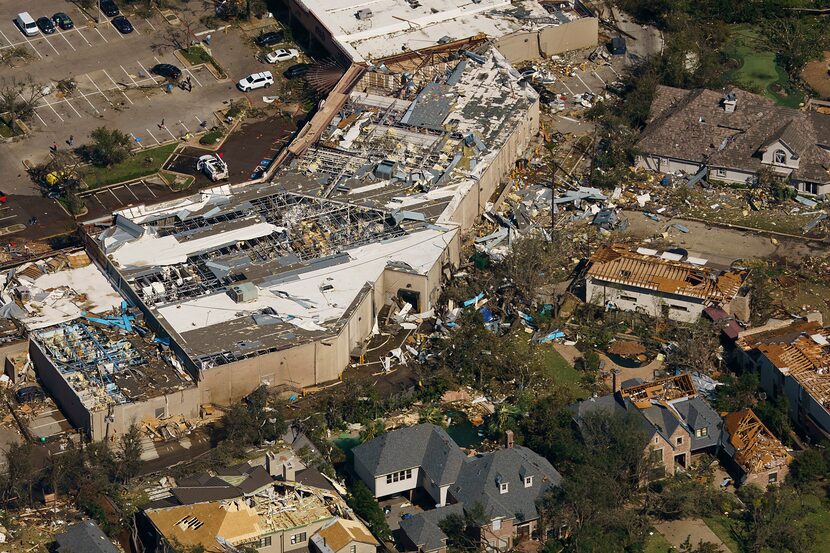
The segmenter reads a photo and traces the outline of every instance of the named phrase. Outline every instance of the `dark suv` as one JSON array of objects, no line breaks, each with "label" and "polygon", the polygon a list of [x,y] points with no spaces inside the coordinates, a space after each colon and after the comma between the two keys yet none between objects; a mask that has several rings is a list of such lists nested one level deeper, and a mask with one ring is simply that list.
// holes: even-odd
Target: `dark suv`
[{"label": "dark suv", "polygon": [[118,7],[113,0],[100,0],[100,8],[103,13],[108,17],[113,17],[119,15],[120,12]]},{"label": "dark suv", "polygon": [[283,42],[284,36],[282,32],[268,32],[258,36],[255,40],[256,44],[261,47],[274,45]]}]

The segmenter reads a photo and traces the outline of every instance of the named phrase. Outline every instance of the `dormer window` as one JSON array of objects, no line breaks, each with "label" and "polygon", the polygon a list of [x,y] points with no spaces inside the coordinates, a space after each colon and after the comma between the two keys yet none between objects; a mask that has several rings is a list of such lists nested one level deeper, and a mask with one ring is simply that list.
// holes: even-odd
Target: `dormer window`
[{"label": "dormer window", "polygon": [[532,487],[533,481],[533,477],[531,476],[526,476],[524,479],[524,487],[527,488]]},{"label": "dormer window", "polygon": [[508,488],[508,483],[504,482],[500,484],[500,493],[503,494],[508,493],[509,487]]},{"label": "dormer window", "polygon": [[773,163],[782,165],[786,164],[787,156],[786,151],[779,149],[774,152],[773,157]]}]

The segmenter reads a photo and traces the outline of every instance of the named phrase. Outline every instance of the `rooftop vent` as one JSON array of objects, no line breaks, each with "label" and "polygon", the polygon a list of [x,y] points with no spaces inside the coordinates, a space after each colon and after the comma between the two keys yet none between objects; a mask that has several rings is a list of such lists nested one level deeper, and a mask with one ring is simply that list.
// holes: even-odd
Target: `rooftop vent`
[{"label": "rooftop vent", "polygon": [[228,291],[229,296],[237,303],[245,303],[255,301],[259,295],[256,286],[252,283],[246,282],[244,283],[236,284],[230,287]]},{"label": "rooftop vent", "polygon": [[359,20],[368,20],[372,18],[373,14],[371,9],[367,8],[363,8],[355,13],[355,17]]}]

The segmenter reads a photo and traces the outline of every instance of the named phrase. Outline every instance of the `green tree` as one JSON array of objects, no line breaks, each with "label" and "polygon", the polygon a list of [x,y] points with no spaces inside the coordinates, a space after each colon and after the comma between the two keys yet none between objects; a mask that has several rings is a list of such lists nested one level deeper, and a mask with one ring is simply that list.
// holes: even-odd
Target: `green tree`
[{"label": "green tree", "polygon": [[359,516],[368,523],[369,527],[376,536],[383,540],[387,540],[391,539],[391,531],[387,523],[383,512],[370,490],[363,482],[358,480],[350,487],[350,494],[347,498],[347,503],[355,512]]},{"label": "green tree", "polygon": [[98,127],[91,132],[90,137],[93,142],[82,149],[85,153],[91,163],[101,166],[109,166],[114,165],[123,161],[129,156],[132,143],[131,139],[128,135],[117,129],[109,129],[105,127]]},{"label": "green tree", "polygon": [[809,530],[804,521],[805,511],[809,511],[796,492],[788,488],[773,485],[766,490],[750,485],[739,488],[738,495],[747,507],[743,517],[743,526],[739,536],[745,549],[752,553],[760,553],[766,549],[774,551],[809,551],[810,539]]},{"label": "green tree", "polygon": [[117,460],[119,480],[125,482],[129,482],[133,477],[137,476],[141,465],[141,456],[142,452],[141,437],[140,431],[137,425],[133,422],[125,434],[120,437],[119,444],[119,450],[116,458]]},{"label": "green tree", "polygon": [[794,460],[791,466],[791,477],[798,485],[802,486],[809,483],[825,479],[830,469],[826,452],[827,449],[820,450],[816,448],[809,448],[799,454]]}]

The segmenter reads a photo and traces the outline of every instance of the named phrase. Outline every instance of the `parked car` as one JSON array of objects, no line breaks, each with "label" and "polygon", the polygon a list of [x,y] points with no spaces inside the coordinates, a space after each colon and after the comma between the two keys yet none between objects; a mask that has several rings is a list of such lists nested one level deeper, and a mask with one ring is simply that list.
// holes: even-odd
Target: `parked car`
[{"label": "parked car", "polygon": [[20,12],[15,19],[15,23],[23,34],[27,36],[34,36],[38,34],[38,25],[28,12]]},{"label": "parked car", "polygon": [[299,53],[297,49],[279,49],[265,55],[265,59],[268,63],[272,64],[277,63],[288,61],[298,57]]},{"label": "parked car", "polygon": [[33,386],[26,386],[19,389],[15,392],[15,396],[18,403],[27,403],[44,399],[46,396],[42,389],[38,386],[31,385]]},{"label": "parked car", "polygon": [[118,7],[113,0],[100,0],[100,8],[104,15],[108,17],[112,17],[119,16],[120,12]]},{"label": "parked car", "polygon": [[291,79],[303,76],[308,73],[311,68],[311,64],[304,63],[300,63],[291,66],[283,72],[283,76],[288,79]]},{"label": "parked car", "polygon": [[55,33],[56,29],[53,23],[50,18],[44,16],[37,19],[36,24],[43,34],[51,34]]},{"label": "parked car", "polygon": [[0,204],[3,204],[7,202],[8,198],[5,192],[1,191],[0,192]]},{"label": "parked car", "polygon": [[281,32],[268,32],[258,36],[255,40],[256,45],[262,47],[274,45],[283,42],[284,38],[284,34]]},{"label": "parked car", "polygon": [[199,157],[196,168],[203,173],[214,182],[219,180],[228,178],[228,168],[226,163],[216,154],[209,154]]},{"label": "parked car", "polygon": [[237,87],[242,91],[245,92],[257,89],[270,87],[274,82],[273,76],[270,71],[263,71],[265,72],[254,73],[242,79],[237,83]]},{"label": "parked car", "polygon": [[544,105],[549,105],[556,102],[558,100],[558,96],[554,93],[546,89],[539,91],[540,103]]},{"label": "parked car", "polygon": [[153,66],[150,70],[150,73],[156,75],[160,76],[170,81],[176,81],[182,76],[182,71],[175,65],[165,63],[161,63]]},{"label": "parked car", "polygon": [[69,30],[73,28],[74,24],[71,18],[66,14],[62,12],[57,12],[52,16],[52,20],[53,24],[63,30]]},{"label": "parked car", "polygon": [[610,92],[620,96],[624,95],[628,89],[627,85],[621,81],[614,81],[607,84],[605,88]]},{"label": "parked car", "polygon": [[117,16],[112,19],[111,22],[116,29],[123,34],[128,34],[132,32],[133,28],[131,24],[127,18],[123,16]]}]

